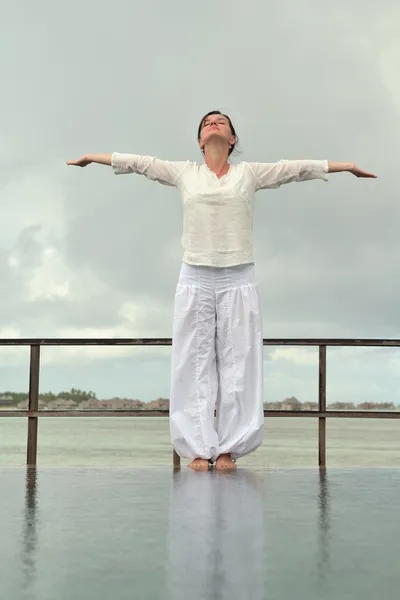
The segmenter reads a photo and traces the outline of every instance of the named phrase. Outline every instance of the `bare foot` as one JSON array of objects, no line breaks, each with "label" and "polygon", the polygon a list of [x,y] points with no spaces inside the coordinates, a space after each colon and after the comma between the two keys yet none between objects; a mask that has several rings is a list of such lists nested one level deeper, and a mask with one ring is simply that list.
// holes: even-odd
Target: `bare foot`
[{"label": "bare foot", "polygon": [[187,465],[188,467],[193,469],[194,470],[202,470],[200,471],[208,470],[209,466],[209,464],[208,460],[200,458],[197,458]]},{"label": "bare foot", "polygon": [[230,454],[221,454],[216,461],[216,470],[231,470],[236,469],[236,465],[232,459]]}]

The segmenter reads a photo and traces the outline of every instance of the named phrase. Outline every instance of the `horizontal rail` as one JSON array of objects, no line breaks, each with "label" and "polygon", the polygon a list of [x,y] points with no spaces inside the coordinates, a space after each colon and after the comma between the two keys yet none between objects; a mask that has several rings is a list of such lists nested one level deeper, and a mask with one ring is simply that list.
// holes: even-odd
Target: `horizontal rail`
[{"label": "horizontal rail", "polygon": [[[31,466],[36,465],[37,455],[38,421],[40,417],[126,417],[169,416],[169,409],[133,409],[101,410],[95,409],[39,410],[39,392],[40,352],[42,347],[49,346],[172,346],[172,338],[11,338],[0,338],[0,346],[30,346],[30,369],[28,403],[28,410],[0,410],[0,417],[25,417],[28,421],[27,450],[27,464]],[[264,409],[264,417],[273,417],[318,418],[318,466],[326,468],[326,418],[367,419],[400,419],[400,411],[376,410],[327,410],[326,393],[326,347],[400,347],[400,339],[365,338],[361,339],[325,338],[263,338],[263,346],[299,346],[318,347],[319,355],[318,361],[319,367],[318,406],[317,410],[276,410]],[[174,449],[173,454],[173,468],[178,468],[181,460]]]},{"label": "horizontal rail", "polygon": [[[70,410],[40,410],[36,411],[18,410],[0,410],[0,417],[150,417],[165,417],[169,416],[169,409],[151,409],[147,410],[143,409],[99,410],[86,410],[72,409]],[[311,410],[267,410],[264,410],[264,417],[288,417],[317,418],[384,419],[400,419],[400,411],[379,411],[329,410],[325,411]]]},{"label": "horizontal rail", "polygon": [[[97,346],[127,346],[131,345],[136,346],[168,346],[172,345],[172,338],[14,338],[10,339],[6,338],[0,338],[0,346],[88,346],[92,345]],[[400,347],[400,339],[390,339],[370,338],[360,339],[324,338],[283,338],[278,339],[272,338],[263,338],[263,346],[322,346],[347,347],[351,346],[360,347]]]}]

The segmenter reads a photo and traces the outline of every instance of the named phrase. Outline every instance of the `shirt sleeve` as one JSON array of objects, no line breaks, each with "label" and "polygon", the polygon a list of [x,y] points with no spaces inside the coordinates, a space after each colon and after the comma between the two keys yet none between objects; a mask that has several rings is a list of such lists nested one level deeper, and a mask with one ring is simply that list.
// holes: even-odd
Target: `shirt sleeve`
[{"label": "shirt sleeve", "polygon": [[321,179],[328,182],[328,160],[282,160],[275,163],[248,163],[249,166],[254,176],[255,182],[255,191],[260,189],[277,188],[284,184],[292,182],[299,182],[316,179]]},{"label": "shirt sleeve", "polygon": [[173,162],[163,160],[153,157],[144,155],[128,154],[112,152],[111,164],[114,174],[139,174],[144,176],[150,180],[156,181],[164,185],[175,187],[178,185],[180,176],[190,161]]}]

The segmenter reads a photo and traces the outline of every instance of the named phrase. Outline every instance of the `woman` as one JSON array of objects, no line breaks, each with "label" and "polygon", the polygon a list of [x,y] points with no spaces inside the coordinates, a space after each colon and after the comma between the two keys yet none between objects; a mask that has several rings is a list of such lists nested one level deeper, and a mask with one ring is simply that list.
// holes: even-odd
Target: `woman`
[{"label": "woman", "polygon": [[88,154],[67,164],[83,167],[95,163],[112,166],[115,174],[137,173],[162,184],[178,187],[183,203],[183,259],[175,296],[170,395],[170,428],[172,443],[179,456],[191,459],[189,466],[197,470],[205,470],[214,462],[216,469],[234,469],[236,459],[252,452],[262,443],[264,427],[263,404],[263,343],[260,304],[254,266],[252,232],[252,215],[253,195],[257,190],[277,188],[282,184],[317,179],[327,180],[328,173],[347,171],[358,177],[376,177],[349,163],[308,160],[229,164],[229,158],[237,142],[237,136],[229,116],[213,111],[202,117],[198,130],[198,142],[205,161],[200,165],[193,162],[170,162],[147,156],[128,154]]}]

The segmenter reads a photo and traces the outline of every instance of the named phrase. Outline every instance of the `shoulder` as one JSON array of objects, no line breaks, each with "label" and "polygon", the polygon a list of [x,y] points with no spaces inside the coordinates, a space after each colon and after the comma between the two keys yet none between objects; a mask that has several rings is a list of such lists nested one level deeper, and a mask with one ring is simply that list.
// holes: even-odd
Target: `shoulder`
[{"label": "shoulder", "polygon": [[202,165],[197,163],[197,162],[190,160],[184,160],[186,161],[181,161],[179,164],[181,165],[182,171],[181,171],[183,175],[189,175],[193,176],[197,175],[200,171]]},{"label": "shoulder", "polygon": [[246,161],[241,161],[231,166],[235,166],[238,170],[251,171],[255,165],[259,164],[258,163]]},{"label": "shoulder", "polygon": [[254,177],[257,171],[257,167],[258,163],[255,163],[246,161],[242,161],[233,165],[232,166],[235,170],[243,174],[246,174],[247,176]]},{"label": "shoulder", "polygon": [[194,161],[190,160],[184,160],[182,161],[176,161],[175,164],[178,164],[182,166],[186,169],[193,171],[198,169],[200,165]]}]

